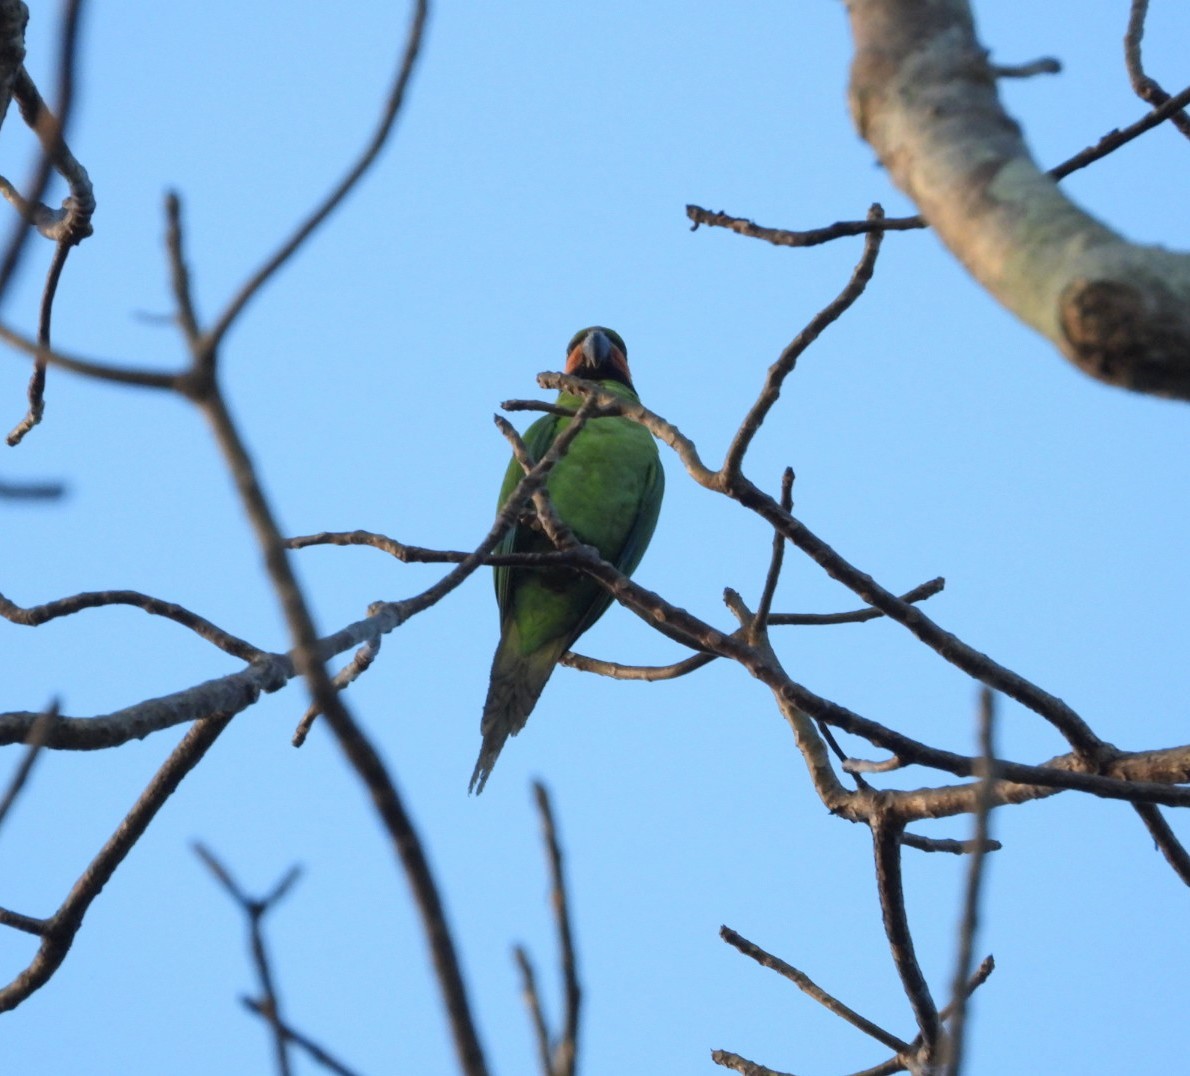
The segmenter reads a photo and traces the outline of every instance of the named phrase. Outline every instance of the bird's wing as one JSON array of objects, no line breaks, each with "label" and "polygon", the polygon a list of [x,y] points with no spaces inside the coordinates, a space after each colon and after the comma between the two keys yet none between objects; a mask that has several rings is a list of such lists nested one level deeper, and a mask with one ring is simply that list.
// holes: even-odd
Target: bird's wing
[{"label": "bird's wing", "polygon": [[[664,491],[664,473],[659,459],[655,458],[651,462],[645,485],[638,509],[619,552],[609,560],[625,575],[631,575],[639,564],[650,541],[658,519]],[[600,587],[598,594],[570,637],[566,649],[570,648],[577,639],[600,618],[609,607],[613,600],[610,592]]]},{"label": "bird's wing", "polygon": [[654,532],[658,519],[665,486],[664,472],[659,458],[653,457],[638,511],[621,549],[613,562],[625,575],[631,575],[639,564]]}]

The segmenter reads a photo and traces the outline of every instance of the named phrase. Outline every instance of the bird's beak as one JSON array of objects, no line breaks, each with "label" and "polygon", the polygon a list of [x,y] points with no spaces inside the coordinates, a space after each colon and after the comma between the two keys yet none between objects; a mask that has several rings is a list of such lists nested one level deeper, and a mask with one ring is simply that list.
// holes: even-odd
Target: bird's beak
[{"label": "bird's beak", "polygon": [[580,346],[584,366],[591,369],[598,369],[610,358],[613,346],[609,337],[601,331],[595,331],[587,335]]}]

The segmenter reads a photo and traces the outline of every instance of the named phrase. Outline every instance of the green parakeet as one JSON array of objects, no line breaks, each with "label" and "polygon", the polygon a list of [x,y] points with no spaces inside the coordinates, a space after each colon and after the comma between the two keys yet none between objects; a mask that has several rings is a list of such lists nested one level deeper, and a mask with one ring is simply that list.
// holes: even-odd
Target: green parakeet
[{"label": "green parakeet", "polygon": [[[612,596],[594,580],[574,570],[496,567],[494,571],[501,630],[481,725],[482,745],[469,788],[480,793],[507,738],[521,731],[559,659],[608,608]],[[644,427],[621,416],[589,420],[548,476],[547,489],[554,509],[581,542],[596,547],[605,559],[630,575],[638,565],[655,529],[665,482],[656,443]],[[578,331],[567,347],[566,373],[599,383],[605,390],[637,403],[622,338],[612,330],[596,326]],[[527,514],[508,531],[494,552],[547,552],[555,547]],[[571,419],[547,414],[532,424],[523,439],[531,456],[538,461]],[[515,458],[508,467],[500,494],[501,507],[525,474]],[[557,399],[559,406],[577,410],[583,400],[563,392]]]}]

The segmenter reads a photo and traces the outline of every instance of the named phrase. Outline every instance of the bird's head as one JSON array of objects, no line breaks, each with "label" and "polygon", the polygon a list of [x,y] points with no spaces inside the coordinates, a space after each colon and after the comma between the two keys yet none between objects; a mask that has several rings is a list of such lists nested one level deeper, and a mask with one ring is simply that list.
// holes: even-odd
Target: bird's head
[{"label": "bird's head", "polygon": [[593,381],[614,380],[633,388],[627,360],[626,346],[619,334],[612,330],[601,326],[593,326],[581,330],[573,336],[567,347],[567,360],[563,371],[570,375]]}]

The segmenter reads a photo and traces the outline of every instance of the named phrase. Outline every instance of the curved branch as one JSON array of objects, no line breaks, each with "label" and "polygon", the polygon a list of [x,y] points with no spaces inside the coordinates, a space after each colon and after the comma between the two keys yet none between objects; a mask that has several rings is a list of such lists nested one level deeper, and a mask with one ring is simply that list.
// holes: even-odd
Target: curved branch
[{"label": "curved branch", "polygon": [[999,302],[1050,340],[1084,372],[1111,384],[1153,394],[1190,400],[1190,257],[1158,247],[1131,243],[1075,205],[1033,162],[1017,124],[1002,110],[985,50],[978,43],[968,0],[853,0],[847,5],[855,47],[849,97],[854,121],[900,188],[909,195],[949,249]]},{"label": "curved branch", "polygon": [[207,356],[213,355],[223,337],[247,304],[322,223],[342,202],[372,165],[387,141],[401,108],[409,81],[420,52],[428,10],[428,0],[416,0],[402,57],[376,129],[357,160],[342,179],[310,215],[262,266],[249,278],[230,302],[204,340]]},{"label": "curved branch", "polygon": [[[678,678],[700,669],[720,656],[712,653],[700,653],[667,666],[635,666],[597,659],[573,652],[567,652],[560,660],[561,664],[586,672],[594,673],[616,679],[654,682]],[[836,613],[771,613],[766,621],[769,626],[820,626],[867,622],[887,615],[880,610],[869,606],[862,609]],[[901,600],[911,603],[925,600],[940,592],[945,586],[944,578],[936,577],[901,595]]]},{"label": "curved branch", "polygon": [[877,883],[885,930],[895,964],[920,1030],[923,1060],[928,1060],[936,1048],[942,1032],[940,1016],[917,958],[905,908],[900,855],[902,827],[899,823],[878,815],[871,824]]},{"label": "curved branch", "polygon": [[[836,298],[815,315],[787,346],[770,368],[760,395],[741,423],[728,449],[720,472],[724,485],[728,486],[738,478],[744,456],[754,437],[779,397],[784,380],[792,371],[801,354],[861,296],[872,276],[883,238],[883,231],[871,231],[866,235],[862,253],[850,278]],[[883,219],[883,209],[875,203],[869,210],[868,219],[874,223]]]},{"label": "curved branch", "polygon": [[17,605],[0,593],[0,616],[16,624],[35,627],[64,616],[72,615],[85,609],[124,605],[141,609],[147,613],[163,617],[191,630],[200,637],[232,655],[248,662],[261,659],[266,653],[182,606],[131,590],[113,590],[109,591],[88,592],[26,608]]},{"label": "curved branch", "polygon": [[[1152,78],[1144,71],[1141,46],[1148,7],[1148,0],[1132,0],[1125,40],[1125,62],[1133,90],[1141,99],[1155,108],[1160,107],[1170,100],[1170,95]],[[1170,117],[1172,122],[1184,136],[1190,137],[1190,116],[1179,110]]]}]

